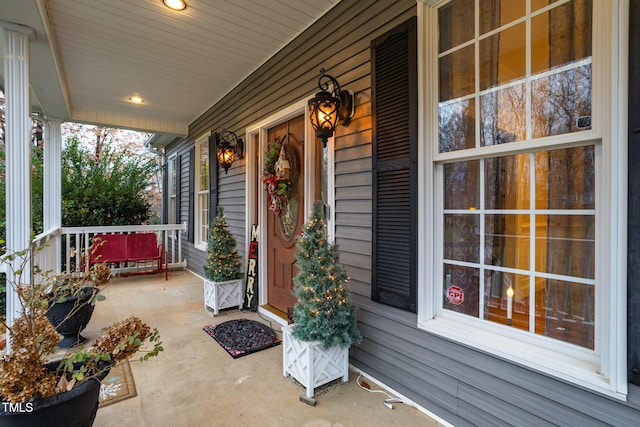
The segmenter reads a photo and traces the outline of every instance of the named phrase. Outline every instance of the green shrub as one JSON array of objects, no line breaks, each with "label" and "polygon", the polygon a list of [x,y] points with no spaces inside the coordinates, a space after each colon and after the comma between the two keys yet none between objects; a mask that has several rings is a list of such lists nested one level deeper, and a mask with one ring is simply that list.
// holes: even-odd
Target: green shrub
[{"label": "green shrub", "polygon": [[66,226],[80,226],[146,224],[152,216],[152,203],[149,193],[149,184],[158,167],[154,161],[112,149],[107,145],[98,156],[83,147],[77,138],[73,137],[68,142],[62,153],[62,223]]}]

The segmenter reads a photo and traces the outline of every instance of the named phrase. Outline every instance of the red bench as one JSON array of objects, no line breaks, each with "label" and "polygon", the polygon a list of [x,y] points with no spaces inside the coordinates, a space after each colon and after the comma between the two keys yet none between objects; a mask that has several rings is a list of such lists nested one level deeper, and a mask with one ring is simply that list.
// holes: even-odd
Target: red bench
[{"label": "red bench", "polygon": [[94,235],[89,253],[89,266],[98,263],[135,263],[156,261],[158,266],[156,270],[138,272],[134,273],[127,273],[122,275],[136,274],[157,273],[165,272],[165,280],[168,280],[168,256],[163,244],[158,242],[155,233],[132,233],[130,234],[98,234]]}]

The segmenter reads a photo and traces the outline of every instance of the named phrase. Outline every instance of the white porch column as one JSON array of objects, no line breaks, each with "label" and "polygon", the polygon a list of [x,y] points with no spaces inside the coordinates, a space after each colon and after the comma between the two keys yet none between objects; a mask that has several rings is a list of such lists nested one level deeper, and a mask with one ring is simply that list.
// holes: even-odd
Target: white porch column
[{"label": "white porch column", "polygon": [[[4,76],[6,124],[5,128],[6,144],[6,245],[8,251],[19,251],[27,248],[30,242],[31,224],[31,130],[29,84],[29,35],[34,31],[26,27],[3,23],[4,49]],[[10,283],[13,279],[12,268],[7,268],[7,324],[11,325],[20,311],[18,299]],[[14,262],[14,269],[19,268],[23,260],[17,258]],[[23,276],[23,282],[30,282],[29,274]],[[11,344],[8,339],[7,350],[11,349]],[[29,264],[24,270],[30,271]]]},{"label": "white porch column", "polygon": [[44,192],[43,197],[44,213],[43,223],[44,231],[56,227],[61,227],[61,153],[62,149],[61,122],[60,120],[49,119],[44,121]]},{"label": "white porch column", "polygon": [[[43,119],[44,131],[44,158],[43,219],[43,227],[45,231],[62,226],[61,207],[61,154],[62,148],[61,121],[54,119]],[[61,246],[61,242],[60,238],[54,238],[55,250],[55,259],[54,265],[48,266],[47,270],[53,268],[56,272],[60,272]]]}]

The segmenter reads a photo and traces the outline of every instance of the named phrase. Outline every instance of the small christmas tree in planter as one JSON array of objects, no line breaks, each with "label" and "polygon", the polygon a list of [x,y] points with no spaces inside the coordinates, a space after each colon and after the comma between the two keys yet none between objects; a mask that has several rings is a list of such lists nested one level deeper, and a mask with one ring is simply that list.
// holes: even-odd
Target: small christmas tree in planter
[{"label": "small christmas tree in planter", "polygon": [[348,279],[344,266],[339,263],[338,249],[327,241],[324,213],[324,204],[315,201],[310,219],[304,227],[303,235],[298,238],[296,257],[299,273],[294,279],[295,286],[293,292],[298,299],[293,311],[295,324],[283,328],[283,376],[290,375],[305,387],[307,398],[313,397],[315,388],[339,378],[348,382],[348,352],[350,345],[361,343],[362,337],[356,327],[355,306],[348,301],[349,292],[346,284]]},{"label": "small christmas tree in planter", "polygon": [[213,310],[214,315],[218,314],[219,310],[235,306],[242,308],[242,281],[241,260],[236,249],[236,240],[229,230],[222,207],[218,207],[217,213],[214,223],[211,225],[207,247],[207,260],[204,267],[206,279],[204,281],[204,301],[205,309],[209,308]]}]

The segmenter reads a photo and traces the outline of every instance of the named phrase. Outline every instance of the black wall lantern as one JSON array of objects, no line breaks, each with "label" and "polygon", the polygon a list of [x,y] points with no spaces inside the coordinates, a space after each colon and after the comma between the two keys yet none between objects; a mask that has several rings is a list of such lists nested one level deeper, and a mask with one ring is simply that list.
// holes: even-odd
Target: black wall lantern
[{"label": "black wall lantern", "polygon": [[226,174],[236,158],[242,159],[244,154],[244,144],[241,138],[240,138],[232,131],[223,130],[222,134],[215,133],[212,135],[215,139],[216,153],[217,160],[219,165],[222,166]]},{"label": "black wall lantern", "polygon": [[[308,102],[310,119],[317,137],[321,138],[324,147],[329,137],[333,136],[334,131],[337,124],[348,126],[354,113],[353,92],[341,90],[340,86],[335,78],[327,74],[324,69],[321,69],[321,75],[318,81],[319,92]],[[328,91],[330,88],[329,83],[331,83],[333,92]]]}]

